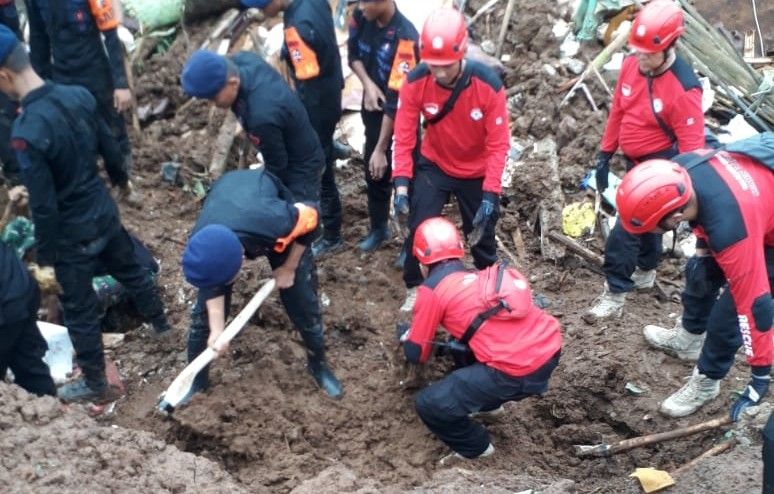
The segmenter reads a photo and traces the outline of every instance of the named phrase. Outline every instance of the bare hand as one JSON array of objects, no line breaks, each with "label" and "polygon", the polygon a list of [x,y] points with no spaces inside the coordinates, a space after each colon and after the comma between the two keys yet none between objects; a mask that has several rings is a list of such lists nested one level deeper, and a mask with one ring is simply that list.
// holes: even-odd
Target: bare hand
[{"label": "bare hand", "polygon": [[292,287],[294,283],[295,274],[295,270],[280,266],[273,271],[274,279],[275,277],[276,287],[280,289],[286,289]]},{"label": "bare hand", "polygon": [[364,86],[364,106],[367,111],[378,111],[382,110],[382,105],[386,98],[384,94],[377,85],[372,82],[369,83]]},{"label": "bare hand", "polygon": [[229,342],[216,342],[218,338],[222,333],[217,333],[211,332],[207,343],[208,347],[214,351],[217,356],[221,356],[228,351],[229,346]]},{"label": "bare hand", "polygon": [[124,202],[128,205],[139,209],[142,205],[142,196],[134,187],[131,181],[128,181],[124,186],[120,186],[118,190],[117,196],[118,200]]},{"label": "bare hand", "polygon": [[132,104],[132,92],[128,89],[114,89],[114,106],[117,111],[122,112],[130,108]]},{"label": "bare hand", "polygon": [[381,152],[375,149],[370,158],[369,163],[369,172],[372,180],[380,180],[384,175],[388,165],[385,152]]}]

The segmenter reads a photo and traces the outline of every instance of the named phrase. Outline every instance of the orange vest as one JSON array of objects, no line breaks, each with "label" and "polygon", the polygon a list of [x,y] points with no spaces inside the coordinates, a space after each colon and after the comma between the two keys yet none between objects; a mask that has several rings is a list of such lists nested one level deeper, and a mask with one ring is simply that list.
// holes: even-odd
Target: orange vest
[{"label": "orange vest", "polygon": [[114,11],[112,3],[112,0],[89,0],[89,4],[91,12],[95,20],[96,25],[100,31],[108,31],[117,27],[119,23]]},{"label": "orange vest", "polygon": [[388,87],[393,90],[398,91],[401,87],[407,73],[411,71],[416,65],[416,60],[414,54],[414,41],[401,39],[399,42],[393,62],[388,83]]},{"label": "orange vest", "polygon": [[282,253],[295,239],[312,231],[318,226],[318,213],[316,209],[301,203],[294,204],[299,213],[296,224],[287,236],[277,239],[273,250],[278,253]]},{"label": "orange vest", "polygon": [[292,62],[297,80],[305,80],[313,78],[319,75],[320,69],[315,52],[306,44],[297,31],[295,27],[291,27],[284,30],[285,41],[289,56]]}]

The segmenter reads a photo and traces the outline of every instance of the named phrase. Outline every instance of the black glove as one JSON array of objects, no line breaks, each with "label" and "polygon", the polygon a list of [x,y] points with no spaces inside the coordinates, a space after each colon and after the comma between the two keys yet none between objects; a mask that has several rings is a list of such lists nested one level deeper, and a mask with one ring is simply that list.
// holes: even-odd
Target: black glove
[{"label": "black glove", "polygon": [[763,371],[753,369],[751,379],[743,392],[731,407],[730,414],[732,421],[737,421],[746,408],[759,404],[763,397],[767,394],[770,380],[769,370],[767,366],[767,370]]},{"label": "black glove", "polygon": [[398,322],[396,325],[395,335],[397,340],[401,343],[406,340],[407,333],[410,328],[410,324],[403,322]]},{"label": "black glove", "polygon": [[608,187],[609,162],[614,153],[600,151],[597,156],[596,163],[596,175],[595,173],[597,192],[601,195]]},{"label": "black glove", "polygon": [[471,247],[477,245],[480,241],[494,214],[498,207],[499,200],[497,194],[490,192],[484,192],[481,202],[472,222],[473,229],[468,237],[469,243]]}]

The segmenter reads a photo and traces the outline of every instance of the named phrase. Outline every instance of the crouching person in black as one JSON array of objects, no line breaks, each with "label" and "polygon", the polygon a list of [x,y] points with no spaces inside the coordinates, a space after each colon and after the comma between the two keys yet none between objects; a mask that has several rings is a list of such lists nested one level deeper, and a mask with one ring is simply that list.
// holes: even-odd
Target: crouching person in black
[{"label": "crouching person in black", "polygon": [[17,257],[13,249],[3,242],[0,242],[0,381],[4,377],[8,368],[12,369],[16,384],[33,394],[56,396],[56,388],[50,374],[49,367],[42,359],[48,347],[37,326],[37,312],[40,301],[38,286],[28,273],[26,268]]},{"label": "crouching person in black", "polygon": [[[317,209],[303,203],[293,203],[290,191],[274,176],[263,170],[243,170],[226,173],[212,186],[183,256],[183,268],[186,279],[199,289],[188,339],[189,363],[208,347],[219,353],[225,350],[224,346],[215,347],[215,341],[224,329],[234,281],[241,267],[243,256],[252,259],[265,255],[271,265],[281,299],[291,320],[298,330],[307,349],[308,369],[318,385],[331,397],[338,398],[342,395],[341,385],[326,363],[322,319],[317,293],[317,274],[309,245],[314,238],[318,220]],[[208,371],[206,367],[197,375],[192,391],[203,391],[209,386]]]}]

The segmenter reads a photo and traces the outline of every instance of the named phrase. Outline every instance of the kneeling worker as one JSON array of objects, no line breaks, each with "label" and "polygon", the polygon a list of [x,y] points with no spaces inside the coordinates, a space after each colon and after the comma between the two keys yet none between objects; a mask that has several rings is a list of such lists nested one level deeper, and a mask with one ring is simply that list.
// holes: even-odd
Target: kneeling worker
[{"label": "kneeling worker", "polygon": [[[271,265],[281,299],[291,320],[299,331],[307,350],[309,371],[318,385],[331,397],[338,398],[342,395],[341,385],[326,363],[321,313],[317,293],[317,274],[309,245],[314,237],[318,221],[317,209],[302,203],[293,203],[291,192],[274,176],[264,170],[242,170],[225,173],[212,187],[183,254],[183,269],[187,281],[200,289],[192,314],[192,321],[188,339],[189,363],[209,345],[215,352],[223,352],[225,348],[212,346],[224,329],[234,281],[241,267],[243,256],[252,259],[265,255]],[[208,386],[208,371],[205,367],[194,381],[194,391],[204,391]]]},{"label": "kneeling worker", "polygon": [[[501,264],[479,272],[467,269],[462,262],[464,251],[460,233],[454,225],[441,216],[426,220],[418,226],[413,243],[413,254],[417,257],[424,280],[418,289],[411,327],[406,331],[398,327],[406,359],[413,363],[425,363],[431,355],[436,328],[441,324],[459,343],[468,344],[476,363],[458,369],[418,393],[416,400],[417,413],[428,428],[455,452],[446,458],[463,458],[472,459],[491,455],[494,450],[487,431],[482,425],[470,420],[471,414],[498,410],[503,403],[546,393],[549,379],[559,360],[562,341],[559,322],[533,304],[528,283],[520,273]],[[488,303],[491,285],[496,288],[494,306]]]}]

